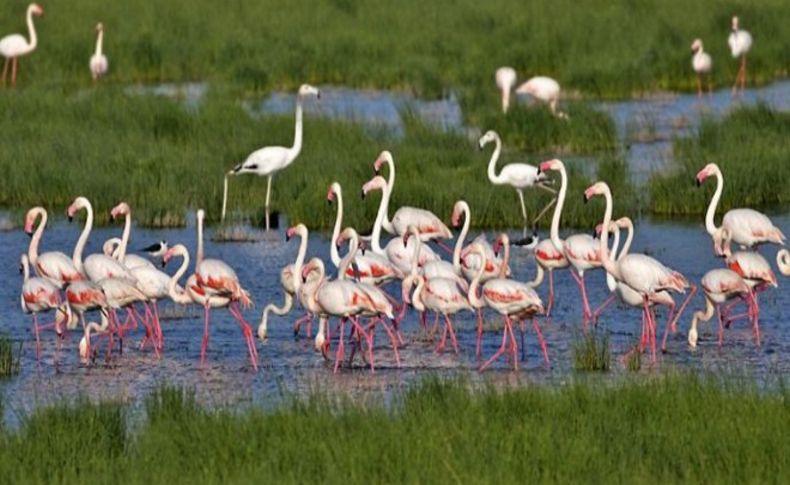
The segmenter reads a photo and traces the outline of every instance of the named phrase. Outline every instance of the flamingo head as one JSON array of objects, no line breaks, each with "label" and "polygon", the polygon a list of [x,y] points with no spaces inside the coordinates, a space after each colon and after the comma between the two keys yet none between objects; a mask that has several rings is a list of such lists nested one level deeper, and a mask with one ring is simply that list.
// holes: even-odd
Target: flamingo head
[{"label": "flamingo head", "polygon": [[334,242],[339,249],[347,239],[358,238],[357,232],[351,227],[347,227],[339,234],[337,240]]},{"label": "flamingo head", "polygon": [[111,219],[114,220],[118,217],[122,215],[126,215],[130,214],[130,206],[125,202],[121,202],[114,207],[110,212]]},{"label": "flamingo head", "polygon": [[103,32],[104,28],[104,27],[102,22],[98,22],[100,23],[97,23],[96,28],[95,26],[96,32]]},{"label": "flamingo head", "polygon": [[451,219],[453,227],[457,227],[460,225],[460,221],[461,215],[468,211],[468,205],[464,200],[460,200],[455,203],[452,214]]},{"label": "flamingo head", "polygon": [[413,287],[418,281],[421,277],[415,273],[411,273],[402,280],[402,300],[404,304],[409,305],[412,303],[411,295],[411,291]]},{"label": "flamingo head", "polygon": [[315,350],[321,352],[325,357],[329,349],[329,342],[326,338],[325,334],[323,330],[316,333],[314,341]]},{"label": "flamingo head", "polygon": [[501,249],[505,246],[510,244],[509,236],[505,233],[500,233],[496,239],[494,243],[493,248],[494,254],[498,257]]},{"label": "flamingo head", "polygon": [[511,67],[504,66],[497,69],[495,73],[495,79],[496,83],[500,90],[505,91],[510,91],[516,83],[517,78],[517,74],[515,70]]},{"label": "flamingo head", "polygon": [[709,163],[702,169],[696,174],[695,179],[697,186],[699,186],[703,183],[705,179],[716,174],[716,173],[720,171],[719,167],[714,163]]},{"label": "flamingo head", "polygon": [[166,265],[172,257],[182,255],[188,254],[187,250],[185,246],[181,244],[178,244],[170,248],[165,251],[162,257],[163,265]]},{"label": "flamingo head", "polygon": [[29,9],[30,10],[32,14],[39,16],[43,16],[44,12],[44,8],[39,5],[35,3],[31,3],[33,4],[30,4]]},{"label": "flamingo head", "polygon": [[407,229],[402,236],[403,246],[408,248],[408,241],[411,236],[419,237],[420,233],[416,225],[410,224]]},{"label": "flamingo head", "polygon": [[308,84],[302,84],[298,91],[298,97],[304,97],[310,95],[315,95],[320,100],[320,90],[317,88]]},{"label": "flamingo head", "polygon": [[712,237],[716,256],[728,258],[732,255],[731,248],[731,233],[729,229],[725,227],[721,227],[715,231]]},{"label": "flamingo head", "polygon": [[738,16],[733,16],[732,19],[732,31],[736,31],[739,30],[739,20]]},{"label": "flamingo head", "polygon": [[610,191],[607,183],[598,181],[586,189],[584,193],[584,201],[586,202],[590,200],[594,196],[598,195],[602,195]]},{"label": "flamingo head", "polygon": [[67,216],[70,222],[76,213],[78,211],[85,208],[90,207],[90,203],[87,198],[81,196],[76,198],[68,208],[67,211]]},{"label": "flamingo head", "polygon": [[198,209],[196,213],[196,217],[198,222],[203,223],[201,222],[205,220],[205,210],[201,209]]},{"label": "flamingo head", "polygon": [[286,241],[288,241],[292,238],[297,235],[301,236],[305,236],[307,233],[307,227],[301,223],[296,225],[289,228],[286,232]]},{"label": "flamingo head", "polygon": [[33,235],[33,229],[35,222],[39,215],[45,214],[45,210],[41,207],[34,207],[29,210],[26,214],[24,228],[24,232],[31,236]]},{"label": "flamingo head", "polygon": [[478,142],[478,145],[481,150],[489,143],[493,142],[499,138],[498,134],[494,130],[489,130],[481,136]]},{"label": "flamingo head", "polygon": [[322,261],[318,258],[314,256],[307,264],[303,266],[301,275],[303,280],[305,283],[312,278],[320,278],[324,273],[325,269]]},{"label": "flamingo head", "polygon": [[694,52],[698,51],[699,50],[703,48],[702,41],[699,39],[695,39],[692,44],[691,46],[691,50]]},{"label": "flamingo head", "polygon": [[374,163],[374,170],[377,175],[381,171],[381,166],[385,163],[394,164],[394,160],[392,155],[389,150],[383,150],[376,159]]},{"label": "flamingo head", "polygon": [[341,195],[341,185],[337,182],[333,182],[329,187],[327,194],[327,202],[331,205],[334,200],[336,195],[339,196]]},{"label": "flamingo head", "polygon": [[562,161],[558,159],[554,159],[546,161],[539,164],[538,169],[538,173],[544,173],[552,170],[557,171],[564,167],[564,165]]},{"label": "flamingo head", "polygon": [[386,180],[382,177],[377,175],[363,185],[361,195],[363,200],[369,192],[377,189],[382,190],[387,186]]}]

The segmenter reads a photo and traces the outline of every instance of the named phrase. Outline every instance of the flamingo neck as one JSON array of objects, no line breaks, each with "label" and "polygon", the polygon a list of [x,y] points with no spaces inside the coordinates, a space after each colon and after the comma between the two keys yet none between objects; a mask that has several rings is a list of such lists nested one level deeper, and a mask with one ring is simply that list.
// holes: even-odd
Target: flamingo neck
[{"label": "flamingo neck", "polygon": [[507,112],[509,108],[510,94],[510,86],[503,86],[502,91],[502,107],[503,113]]},{"label": "flamingo neck", "polygon": [[473,248],[472,252],[476,254],[480,257],[481,263],[477,270],[477,271],[469,285],[467,298],[470,304],[475,308],[481,308],[484,306],[484,302],[478,297],[478,290],[482,276],[485,270],[486,262],[486,258],[484,252],[478,248]]},{"label": "flamingo neck", "polygon": [[[354,232],[349,239],[349,250],[338,266],[338,274],[337,279],[340,280],[346,279],[346,275],[348,270],[356,255],[358,248],[358,235]],[[335,245],[334,240],[332,245]]]},{"label": "flamingo neck", "polygon": [[[498,277],[503,279],[507,277],[507,272],[510,254],[510,243],[505,243],[507,244],[503,244],[504,250],[503,258],[500,264],[499,270]],[[485,266],[485,263],[482,265]]]},{"label": "flamingo neck", "polygon": [[455,245],[453,253],[453,258],[452,260],[453,266],[457,274],[462,274],[461,261],[461,252],[470,227],[471,218],[470,211],[468,204],[464,203],[463,206],[463,212],[464,222],[462,228]]},{"label": "flamingo neck", "polygon": [[80,273],[83,271],[82,258],[82,254],[92,229],[94,215],[92,207],[88,202],[84,208],[86,209],[87,215],[84,227],[75,247],[72,259],[75,266]]},{"label": "flamingo neck", "polygon": [[418,311],[422,312],[426,311],[425,305],[422,299],[422,294],[425,284],[425,278],[418,276],[417,279],[417,286],[413,294],[412,299],[412,306]]},{"label": "flamingo neck", "polygon": [[497,134],[494,139],[495,143],[495,148],[492,154],[488,165],[487,174],[489,179],[492,183],[497,185],[505,183],[503,179],[495,173],[496,165],[500,155],[502,146],[501,138]]},{"label": "flamingo neck", "polygon": [[37,264],[38,256],[38,248],[48,217],[46,210],[40,209],[38,212],[41,216],[40,222],[35,231],[31,240],[28,250],[28,255],[29,263],[34,266]]},{"label": "flamingo neck", "polygon": [[295,129],[293,146],[289,150],[290,154],[289,158],[292,162],[299,154],[302,147],[303,125],[303,97],[297,94],[295,112]]},{"label": "flamingo neck", "polygon": [[371,236],[371,245],[374,253],[381,255],[385,255],[385,251],[382,249],[380,241],[381,232],[388,208],[388,202],[389,194],[388,190],[385,186],[382,190],[382,196]]},{"label": "flamingo neck", "polygon": [[622,248],[616,257],[618,261],[628,254],[633,240],[634,234],[634,227],[632,222],[629,218],[624,224],[628,232],[626,239]]},{"label": "flamingo neck", "polygon": [[300,276],[306,254],[308,239],[307,235],[304,231],[300,231],[300,243],[292,274],[292,280],[294,289],[298,292],[302,283]]},{"label": "flamingo neck", "polygon": [[339,236],[343,217],[343,203],[342,192],[341,190],[337,190],[335,195],[337,200],[337,213],[330,244],[330,255],[333,263],[337,268],[341,261],[337,247],[336,242]]},{"label": "flamingo neck", "polygon": [[422,241],[421,240],[418,230],[413,226],[409,226],[411,236],[415,242],[414,243],[412,254],[411,269],[410,274],[414,275],[418,275],[418,267]]},{"label": "flamingo neck", "polygon": [[602,264],[607,272],[612,275],[615,279],[620,280],[621,276],[619,268],[612,259],[608,249],[608,244],[609,227],[611,223],[612,211],[612,197],[611,192],[607,187],[603,194],[606,202],[606,206],[602,231],[600,238],[600,253]]},{"label": "flamingo neck", "polygon": [[29,265],[28,258],[23,256],[21,261],[23,274],[23,280],[24,282],[28,282],[29,278]]},{"label": "flamingo neck", "polygon": [[533,288],[537,288],[542,284],[544,277],[544,271],[542,265],[538,264],[536,258],[536,274],[533,280],[526,283],[528,287]]},{"label": "flamingo neck", "polygon": [[720,170],[716,170],[715,174],[717,181],[717,185],[716,190],[710,202],[706,213],[705,220],[706,231],[712,236],[714,236],[718,229],[715,225],[714,218],[723,190],[723,176]]},{"label": "flamingo neck", "polygon": [[560,167],[559,171],[561,179],[561,184],[559,192],[557,196],[557,202],[555,207],[550,230],[550,238],[557,251],[563,253],[563,243],[559,236],[559,226],[567,191],[567,173],[564,165]]},{"label": "flamingo neck", "polygon": [[204,258],[203,228],[203,218],[198,216],[197,221],[197,240],[196,263],[196,268],[201,264]]},{"label": "flamingo neck", "polygon": [[[611,258],[616,261],[620,259],[625,249],[625,245],[620,251],[618,256],[618,251],[620,235],[620,229],[618,225],[614,222],[613,227],[614,237],[611,252]],[[610,291],[615,291],[617,287],[617,281],[611,273],[607,272],[606,275],[606,280],[607,286]]]},{"label": "flamingo neck", "polygon": [[187,271],[190,261],[189,253],[187,251],[183,251],[179,254],[183,256],[182,262],[179,268],[171,278],[168,285],[168,294],[175,303],[182,304],[194,303],[186,291],[180,291],[177,287],[179,281]]},{"label": "flamingo neck", "polygon": [[389,200],[394,189],[395,177],[395,167],[394,160],[390,157],[386,157],[385,160],[389,169],[386,192],[386,203],[382,223],[385,230],[391,234],[395,234],[395,231],[389,218],[388,214]]},{"label": "flamingo neck", "polygon": [[101,56],[103,52],[103,41],[104,33],[101,29],[98,33],[95,51],[95,55],[97,56]]},{"label": "flamingo neck", "polygon": [[113,255],[117,260],[123,264],[125,259],[131,227],[131,214],[128,210],[125,215],[125,219],[124,228],[121,240],[119,245],[117,249],[117,255]]},{"label": "flamingo neck", "polygon": [[33,20],[33,12],[32,8],[28,8],[27,13],[27,19],[26,19],[29,32],[30,41],[28,47],[31,51],[36,48],[37,44],[37,36]]},{"label": "flamingo neck", "polygon": [[293,298],[290,293],[284,292],[284,301],[282,307],[277,307],[274,303],[270,303],[264,308],[259,326],[257,332],[261,340],[265,340],[268,332],[268,314],[271,312],[281,316],[287,314],[291,309],[293,305]]}]

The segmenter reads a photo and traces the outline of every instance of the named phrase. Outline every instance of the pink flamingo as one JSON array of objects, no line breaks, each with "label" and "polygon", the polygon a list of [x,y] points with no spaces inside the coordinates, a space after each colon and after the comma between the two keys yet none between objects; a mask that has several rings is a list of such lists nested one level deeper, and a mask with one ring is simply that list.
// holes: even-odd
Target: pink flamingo
[{"label": "pink flamingo", "polygon": [[95,51],[90,60],[89,65],[93,81],[95,82],[101,77],[105,75],[108,69],[108,61],[106,55],[103,54],[103,47],[104,29],[103,25],[100,21],[96,26],[97,37]]},{"label": "pink flamingo", "polygon": [[[586,189],[584,195],[586,201],[597,195],[604,195],[606,206],[601,237],[599,241],[601,259],[604,269],[618,280],[629,286],[642,296],[644,314],[647,321],[647,327],[650,337],[653,361],[656,361],[655,340],[655,323],[650,306],[650,301],[670,307],[669,319],[671,322],[675,309],[675,303],[664,290],[671,290],[680,293],[686,293],[686,289],[692,287],[687,300],[691,298],[695,292],[695,287],[691,286],[683,275],[676,271],[671,270],[655,259],[643,254],[625,254],[616,262],[611,259],[607,245],[609,230],[612,219],[612,194],[607,184],[603,182],[597,182]],[[667,333],[672,324],[668,323],[665,331],[664,340],[665,345]],[[685,302],[681,308],[685,307]]]},{"label": "pink flamingo", "polygon": [[723,341],[723,322],[721,304],[737,298],[748,298],[751,292],[751,288],[739,274],[729,269],[723,268],[718,268],[708,271],[702,278],[702,285],[706,306],[704,311],[694,312],[688,336],[688,342],[692,349],[696,347],[698,339],[697,325],[699,321],[707,322],[713,317],[714,309],[718,310],[718,320],[719,326],[718,337],[719,347]]},{"label": "pink flamingo", "polygon": [[706,229],[713,239],[716,255],[721,257],[724,253],[722,231],[727,228],[730,235],[730,239],[744,248],[750,248],[765,243],[772,243],[784,245],[785,237],[781,230],[774,225],[768,217],[757,211],[748,208],[730,209],[723,217],[721,226],[717,227],[714,222],[714,217],[722,194],[724,182],[722,172],[715,163],[709,163],[696,174],[696,182],[699,187],[708,177],[715,176],[717,181],[716,189],[707,209],[705,220]]},{"label": "pink flamingo", "polygon": [[[505,324],[501,346],[493,356],[480,367],[480,371],[484,370],[500,357],[507,349],[509,335],[511,356],[514,364],[514,370],[518,369],[518,359],[516,358],[517,346],[514,336],[512,318],[515,318],[521,322],[522,353],[524,345],[524,320],[528,318],[532,320],[532,324],[538,338],[544,356],[544,360],[548,365],[549,361],[546,344],[539,326],[534,317],[545,312],[541,299],[532,287],[528,284],[506,278],[505,272],[501,271],[499,277],[488,281],[482,286],[482,300],[476,296],[476,291],[470,291],[470,302],[477,307],[488,306],[503,316]],[[510,241],[507,235],[503,233],[498,238],[494,248],[503,247],[505,255],[503,261],[508,262]],[[471,286],[476,286],[474,281]]]},{"label": "pink flamingo", "polygon": [[37,4],[32,3],[27,6],[26,18],[30,38],[29,42],[20,34],[13,34],[0,38],[0,53],[5,59],[1,82],[5,86],[9,64],[11,65],[11,87],[15,86],[17,70],[18,57],[26,55],[32,52],[36,49],[38,41],[33,21],[33,15],[42,16],[44,12],[43,8]]},{"label": "pink flamingo", "polygon": [[568,119],[567,114],[557,109],[560,95],[560,86],[558,82],[552,78],[544,76],[536,76],[531,78],[516,88],[516,94],[527,94],[538,100],[547,104],[552,114],[561,119]]},{"label": "pink flamingo", "polygon": [[741,91],[745,88],[747,75],[746,62],[746,56],[752,45],[752,36],[748,31],[739,29],[739,18],[733,15],[732,22],[732,31],[728,38],[728,42],[733,58],[740,58],[741,62],[732,91],[733,96],[737,94],[739,83]]},{"label": "pink flamingo", "polygon": [[511,92],[516,83],[517,77],[515,69],[505,66],[497,69],[495,73],[495,79],[497,86],[501,92],[502,110],[503,113],[507,113],[509,108]]},{"label": "pink flamingo", "polygon": [[790,276],[790,251],[783,249],[778,252],[776,258],[778,267],[781,273],[785,276]]},{"label": "pink flamingo", "polygon": [[[302,283],[301,278],[301,272],[307,248],[308,240],[308,228],[303,224],[297,224],[286,231],[286,241],[289,241],[292,237],[297,236],[301,239],[296,259],[294,263],[284,266],[280,272],[280,282],[283,289],[284,300],[283,305],[279,307],[272,303],[267,304],[263,311],[257,333],[260,341],[266,341],[268,329],[268,315],[270,312],[280,316],[287,315],[293,306],[294,297],[299,290]],[[298,335],[300,320],[313,320],[309,312],[305,317],[300,318],[294,325],[294,333]],[[307,333],[310,334],[310,328]]]},{"label": "pink flamingo", "polygon": [[694,54],[692,58],[692,67],[697,76],[697,91],[698,97],[702,97],[702,77],[706,75],[709,95],[712,91],[712,85],[710,72],[712,68],[712,60],[709,54],[705,52],[704,53],[702,41],[699,39],[695,39],[691,45],[691,49]]},{"label": "pink flamingo", "polygon": [[[32,237],[28,251],[29,264],[35,269],[37,275],[47,279],[62,289],[65,283],[82,280],[84,276],[67,255],[61,252],[47,252],[39,254],[37,250],[47,222],[47,211],[42,207],[34,207],[27,212],[25,222],[24,231]],[[41,219],[34,233],[33,226],[40,215]]]},{"label": "pink flamingo", "polygon": [[36,341],[36,353],[37,359],[40,359],[41,348],[40,339],[40,331],[47,328],[54,327],[59,338],[62,334],[62,330],[56,326],[56,322],[50,325],[39,326],[38,319],[38,314],[59,308],[61,304],[60,288],[49,280],[45,278],[30,276],[28,255],[22,254],[20,264],[20,271],[23,275],[23,283],[20,298],[21,305],[23,312],[32,314]]}]

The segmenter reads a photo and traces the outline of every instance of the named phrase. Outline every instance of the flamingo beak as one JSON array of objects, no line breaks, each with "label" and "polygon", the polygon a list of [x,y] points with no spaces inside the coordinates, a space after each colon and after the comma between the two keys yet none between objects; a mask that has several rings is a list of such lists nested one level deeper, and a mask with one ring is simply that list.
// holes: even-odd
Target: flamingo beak
[{"label": "flamingo beak", "polygon": [[361,192],[361,198],[364,200],[366,196],[366,193],[364,189],[362,189]]}]

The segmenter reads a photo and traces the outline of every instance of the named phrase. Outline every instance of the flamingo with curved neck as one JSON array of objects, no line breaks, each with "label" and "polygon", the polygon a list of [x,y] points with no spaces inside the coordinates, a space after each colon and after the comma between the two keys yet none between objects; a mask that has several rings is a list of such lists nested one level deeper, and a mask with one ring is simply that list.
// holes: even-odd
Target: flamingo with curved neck
[{"label": "flamingo with curved neck", "polygon": [[104,28],[103,23],[99,22],[96,26],[97,37],[95,51],[90,60],[89,65],[93,81],[94,82],[107,73],[108,67],[108,62],[107,58],[103,53]]},{"label": "flamingo with curved neck", "polygon": [[43,15],[44,11],[42,7],[34,3],[28,5],[26,13],[26,19],[29,35],[29,41],[20,34],[11,34],[0,39],[0,53],[5,59],[2,75],[0,80],[0,84],[5,85],[9,64],[11,68],[11,87],[15,86],[17,71],[18,57],[26,55],[30,53],[36,49],[38,42],[37,36],[33,20],[33,15],[39,16]]},{"label": "flamingo with curved neck", "polygon": [[[39,254],[38,249],[47,221],[47,211],[42,207],[34,207],[27,212],[25,220],[24,230],[31,238],[28,253],[29,264],[34,268],[37,275],[47,279],[59,287],[63,287],[65,283],[84,279],[83,275],[66,254],[58,251],[47,252]],[[40,221],[34,232],[33,228],[36,221],[40,216]]]},{"label": "flamingo with curved neck", "polygon": [[790,276],[790,251],[783,249],[778,252],[776,258],[778,267],[781,273],[785,276]]}]

